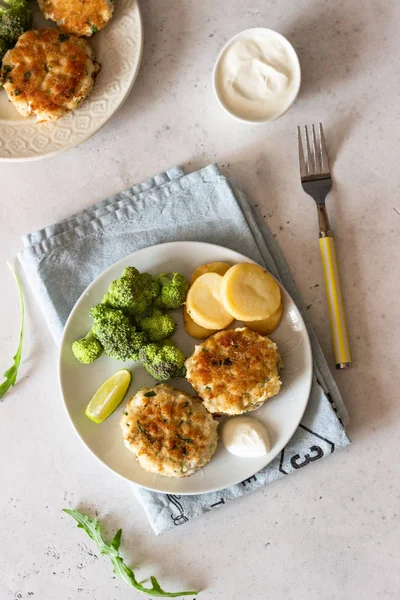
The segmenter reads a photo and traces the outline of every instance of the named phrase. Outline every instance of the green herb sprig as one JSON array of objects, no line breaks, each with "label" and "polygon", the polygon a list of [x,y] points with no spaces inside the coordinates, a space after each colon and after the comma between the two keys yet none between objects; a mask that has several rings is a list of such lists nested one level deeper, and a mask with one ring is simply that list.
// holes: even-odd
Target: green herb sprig
[{"label": "green herb sprig", "polygon": [[177,597],[182,596],[197,595],[198,591],[168,592],[163,590],[155,577],[151,575],[150,579],[152,586],[151,588],[144,587],[136,578],[133,571],[127,566],[119,553],[119,549],[122,535],[122,529],[119,529],[112,540],[111,544],[107,544],[104,540],[101,530],[101,525],[97,519],[92,519],[77,510],[63,509],[64,512],[68,514],[76,520],[79,528],[82,528],[95,543],[101,553],[108,556],[114,568],[114,573],[126,582],[130,586],[145,594],[156,597]]},{"label": "green herb sprig", "polygon": [[24,316],[25,312],[24,301],[21,286],[18,278],[10,263],[7,263],[12,272],[16,282],[20,298],[21,314],[21,328],[18,348],[16,353],[13,358],[13,365],[4,373],[5,381],[0,386],[0,400],[2,399],[11,386],[15,385],[22,355],[22,350],[24,330]]}]

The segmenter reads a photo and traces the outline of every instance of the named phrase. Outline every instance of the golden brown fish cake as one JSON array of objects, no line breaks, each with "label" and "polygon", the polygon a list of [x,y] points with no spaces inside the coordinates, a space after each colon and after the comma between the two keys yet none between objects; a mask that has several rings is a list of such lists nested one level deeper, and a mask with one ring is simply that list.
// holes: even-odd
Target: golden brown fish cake
[{"label": "golden brown fish cake", "polygon": [[266,400],[279,392],[281,384],[278,367],[280,358],[276,344],[270,339],[246,328],[237,328],[216,333],[201,344],[196,346],[193,354],[185,363],[187,370],[187,378],[203,401],[206,408],[212,413],[234,415],[254,410],[260,407]]},{"label": "golden brown fish cake", "polygon": [[136,393],[129,401],[122,415],[121,424],[124,442],[128,449],[134,453],[141,466],[148,471],[171,477],[183,477],[192,474],[210,460],[217,447],[217,423],[199,400],[166,384],[161,384],[152,388],[145,388]]},{"label": "golden brown fish cake", "polygon": [[72,35],[62,34],[56,29],[42,29],[25,32],[18,40],[16,46],[5,54],[2,65],[2,77],[9,99],[23,116],[37,115],[37,121],[56,120],[74,110],[89,94],[93,87],[95,78],[100,68],[94,57],[93,51],[87,41]]},{"label": "golden brown fish cake", "polygon": [[39,7],[46,18],[55,21],[60,28],[62,32],[74,34],[78,36],[90,36],[103,28],[112,18],[114,7],[114,3],[110,0],[38,0]]}]

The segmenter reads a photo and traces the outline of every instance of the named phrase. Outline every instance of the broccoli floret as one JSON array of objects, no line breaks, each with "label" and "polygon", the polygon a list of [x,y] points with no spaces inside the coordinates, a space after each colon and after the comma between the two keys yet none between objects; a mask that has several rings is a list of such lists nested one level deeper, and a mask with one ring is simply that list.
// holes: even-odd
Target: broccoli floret
[{"label": "broccoli floret", "polygon": [[103,352],[103,347],[99,340],[95,337],[92,330],[83,338],[76,340],[72,345],[72,350],[74,355],[81,363],[86,364],[91,364],[100,357]]},{"label": "broccoli floret", "polygon": [[32,12],[30,4],[25,0],[2,0],[0,7],[0,60],[4,55],[5,51],[13,46],[21,35],[32,27]]},{"label": "broccoli floret", "polygon": [[150,342],[155,342],[163,340],[169,337],[174,332],[176,325],[172,317],[168,314],[164,314],[161,310],[154,308],[150,314],[139,321],[140,328],[145,332]]},{"label": "broccoli floret", "polygon": [[142,347],[139,353],[139,359],[149,374],[159,381],[165,381],[172,378],[179,377],[184,377],[186,373],[186,369],[184,365],[185,357],[181,350],[177,348],[173,342],[169,340],[161,342],[148,344]]},{"label": "broccoli floret", "polygon": [[[6,53],[10,46],[9,45],[5,40],[0,37],[0,60],[1,60],[5,53]],[[3,72],[1,73],[1,77],[2,83],[5,78],[5,75],[8,73]]]},{"label": "broccoli floret", "polygon": [[161,288],[161,294],[157,299],[156,304],[159,308],[164,307],[170,309],[177,309],[185,302],[187,293],[189,288],[189,285],[185,277],[179,273],[167,273],[165,274],[161,274],[156,277],[156,281],[160,282]]},{"label": "broccoli floret", "polygon": [[130,359],[137,360],[139,356],[139,350],[147,341],[146,333],[136,331],[136,327],[132,325],[128,317],[120,310],[111,308],[104,304],[98,304],[89,311],[94,321],[93,332],[104,347],[104,352],[110,357],[116,360],[126,361]]},{"label": "broccoli floret", "polygon": [[160,284],[148,273],[141,273],[133,267],[126,267],[120,278],[114,281],[110,284],[109,289],[102,302],[114,308],[123,309],[129,309],[135,315],[139,315],[145,312],[145,310],[151,306],[154,300],[160,294]]},{"label": "broccoli floret", "polygon": [[110,301],[109,300],[109,296],[108,291],[103,297],[101,301],[101,303],[107,305],[107,306],[111,307]]}]

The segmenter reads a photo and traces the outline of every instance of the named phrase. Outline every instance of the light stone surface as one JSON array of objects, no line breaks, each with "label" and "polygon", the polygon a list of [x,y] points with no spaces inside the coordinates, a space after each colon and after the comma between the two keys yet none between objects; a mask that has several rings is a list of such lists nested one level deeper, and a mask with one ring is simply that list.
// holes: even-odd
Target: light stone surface
[{"label": "light stone surface", "polygon": [[[394,0],[376,0],[372,2],[305,0],[264,0],[219,2],[190,0],[143,0],[145,53],[139,77],[126,104],[92,140],[76,149],[46,161],[23,164],[0,164],[2,190],[0,208],[1,347],[0,370],[6,370],[17,345],[19,315],[15,288],[4,261],[13,258],[21,246],[20,235],[65,217],[176,163],[194,169],[217,160],[228,175],[236,176],[261,210],[283,250],[331,365],[333,360],[319,253],[314,205],[300,188],[297,167],[295,125],[323,121],[332,161],[335,185],[328,202],[336,237],[355,368],[336,375],[352,419],[349,433],[354,442],[348,449],[157,539],[126,483],[110,474],[86,451],[68,423],[60,398],[57,380],[57,353],[34,299],[27,294],[27,335],[19,382],[0,406],[1,481],[0,486],[0,600],[125,600],[142,597],[113,576],[106,558],[94,556],[93,544],[60,509],[66,506],[97,510],[110,532],[122,525],[124,533],[123,551],[130,563],[141,565],[139,579],[153,572],[168,589],[200,588],[202,600],[284,599],[289,600],[361,600],[396,599],[400,598],[399,542],[400,538],[399,385],[398,300],[400,293],[400,215],[398,150],[400,138],[400,62],[398,29],[400,4]],[[211,73],[218,51],[231,35],[251,26],[267,26],[287,35],[298,51],[304,76],[300,96],[288,114],[272,125],[246,127],[223,113],[212,94]]]}]

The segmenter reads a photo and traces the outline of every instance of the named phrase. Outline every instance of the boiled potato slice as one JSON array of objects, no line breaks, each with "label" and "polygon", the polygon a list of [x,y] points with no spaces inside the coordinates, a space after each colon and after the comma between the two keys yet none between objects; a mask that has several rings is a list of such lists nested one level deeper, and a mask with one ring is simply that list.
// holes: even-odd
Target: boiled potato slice
[{"label": "boiled potato slice", "polygon": [[217,330],[213,330],[202,327],[195,322],[188,313],[186,308],[184,305],[183,310],[184,325],[186,332],[191,336],[198,339],[205,339],[217,332]]},{"label": "boiled potato slice", "polygon": [[260,266],[252,263],[240,263],[230,268],[223,277],[220,290],[221,298],[226,311],[230,313],[234,318],[244,321],[252,321],[266,319],[278,310],[281,300],[281,294],[279,286],[272,276]]},{"label": "boiled potato slice", "polygon": [[259,333],[263,335],[267,335],[273,332],[278,326],[282,317],[283,313],[283,304],[282,301],[277,311],[270,316],[269,318],[261,320],[253,321],[247,321],[243,323],[250,329]]},{"label": "boiled potato slice", "polygon": [[209,272],[198,277],[190,288],[187,296],[186,303],[187,310],[193,321],[202,327],[208,329],[223,329],[229,325],[234,319],[225,309],[221,301],[220,288],[221,288],[222,276],[216,273]]},{"label": "boiled potato slice", "polygon": [[213,272],[217,273],[222,276],[227,272],[231,265],[227,263],[223,262],[214,262],[206,264],[197,267],[193,273],[190,280],[190,285],[192,285],[197,278],[204,274],[209,272]]}]

